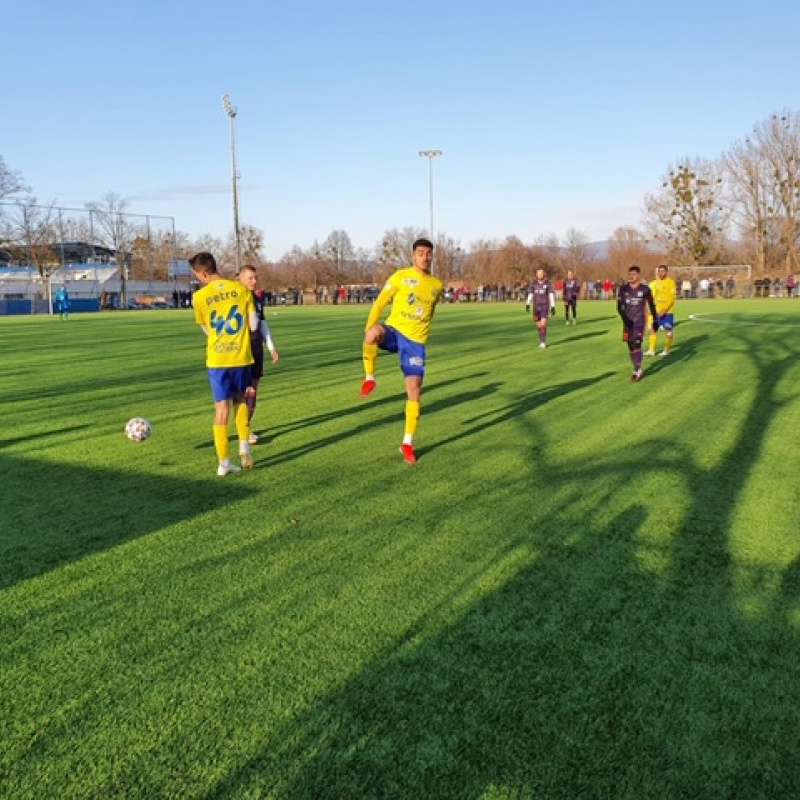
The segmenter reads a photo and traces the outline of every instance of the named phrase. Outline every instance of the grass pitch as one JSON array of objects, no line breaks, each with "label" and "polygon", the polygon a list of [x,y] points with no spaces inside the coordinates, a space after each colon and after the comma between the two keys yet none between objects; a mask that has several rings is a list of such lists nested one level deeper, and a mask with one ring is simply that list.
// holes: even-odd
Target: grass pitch
[{"label": "grass pitch", "polygon": [[[667,359],[646,359],[646,379],[634,385],[612,302],[583,303],[578,327],[553,318],[547,351],[538,351],[534,326],[518,304],[443,306],[434,323],[414,468],[396,453],[403,426],[404,389],[394,356],[379,357],[377,393],[360,401],[360,345],[367,307],[279,308],[268,317],[282,359],[263,380],[254,427],[263,434],[252,473],[216,478],[202,336],[186,311],[0,320],[0,466],[0,796],[11,798],[560,798],[791,797],[800,795],[800,749],[795,725],[800,699],[800,514],[800,301],[716,301],[680,303],[675,351]],[[154,424],[154,437],[137,446],[122,435],[127,418],[142,415]]]}]

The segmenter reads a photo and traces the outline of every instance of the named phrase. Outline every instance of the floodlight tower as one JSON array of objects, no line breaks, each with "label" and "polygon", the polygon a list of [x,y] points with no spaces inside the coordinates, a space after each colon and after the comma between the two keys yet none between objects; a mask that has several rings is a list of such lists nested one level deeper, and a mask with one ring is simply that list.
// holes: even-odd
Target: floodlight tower
[{"label": "floodlight tower", "polygon": [[228,94],[223,94],[222,99],[223,108],[230,120],[230,135],[231,157],[232,183],[233,209],[234,231],[236,254],[236,262],[237,274],[241,269],[241,239],[239,223],[238,192],[238,176],[236,157],[236,146],[235,121],[237,114],[237,109],[232,105]]},{"label": "floodlight tower", "polygon": [[420,150],[418,156],[428,158],[429,162],[429,198],[430,220],[430,236],[431,240],[435,245],[434,238],[434,199],[433,176],[433,159],[443,155],[442,150]]}]

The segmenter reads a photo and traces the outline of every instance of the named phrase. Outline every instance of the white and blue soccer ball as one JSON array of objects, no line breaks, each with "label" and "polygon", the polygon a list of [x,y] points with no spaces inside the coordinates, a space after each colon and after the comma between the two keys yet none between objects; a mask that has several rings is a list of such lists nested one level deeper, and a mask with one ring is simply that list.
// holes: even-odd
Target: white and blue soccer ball
[{"label": "white and blue soccer ball", "polygon": [[125,428],[125,434],[128,439],[134,442],[143,442],[151,436],[152,432],[152,425],[148,420],[142,417],[134,417],[127,422]]}]

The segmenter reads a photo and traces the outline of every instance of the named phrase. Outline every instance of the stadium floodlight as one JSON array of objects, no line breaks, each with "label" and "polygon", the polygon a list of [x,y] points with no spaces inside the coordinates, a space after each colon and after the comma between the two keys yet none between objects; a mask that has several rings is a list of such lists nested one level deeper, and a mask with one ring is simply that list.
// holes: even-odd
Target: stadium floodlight
[{"label": "stadium floodlight", "polygon": [[237,110],[232,104],[228,94],[223,94],[222,99],[223,108],[230,120],[230,135],[231,157],[232,181],[233,209],[234,231],[236,254],[236,262],[237,274],[241,269],[241,240],[239,222],[238,191],[238,175],[236,159],[236,149],[235,120],[237,116]]},{"label": "stadium floodlight", "polygon": [[433,178],[433,159],[443,155],[442,150],[420,150],[418,156],[428,158],[429,162],[429,198],[430,220],[430,235],[431,241],[434,241],[434,201]]}]

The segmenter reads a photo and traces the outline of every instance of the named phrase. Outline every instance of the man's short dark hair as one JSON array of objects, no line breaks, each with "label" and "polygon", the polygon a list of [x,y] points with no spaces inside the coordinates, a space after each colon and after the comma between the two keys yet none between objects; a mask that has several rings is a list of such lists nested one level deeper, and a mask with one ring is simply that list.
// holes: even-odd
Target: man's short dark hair
[{"label": "man's short dark hair", "polygon": [[194,271],[198,271],[202,270],[212,274],[217,272],[217,265],[214,256],[208,252],[200,252],[193,256],[189,261],[190,266]]},{"label": "man's short dark hair", "polygon": [[634,271],[638,273],[642,273],[640,267],[636,265],[633,265],[629,267],[629,272]]},{"label": "man's short dark hair", "polygon": [[658,269],[662,269],[662,268],[668,271],[668,268],[666,264],[660,264],[658,267]]},{"label": "man's short dark hair", "polygon": [[425,247],[434,250],[434,245],[430,240],[426,238],[418,238],[413,244],[412,248],[412,252],[416,250],[419,247]]}]

